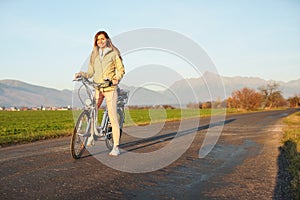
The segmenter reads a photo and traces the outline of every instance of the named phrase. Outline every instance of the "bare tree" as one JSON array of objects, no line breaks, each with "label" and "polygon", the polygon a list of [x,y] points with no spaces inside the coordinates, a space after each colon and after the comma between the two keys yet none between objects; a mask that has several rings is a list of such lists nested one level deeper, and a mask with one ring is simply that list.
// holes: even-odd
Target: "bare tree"
[{"label": "bare tree", "polygon": [[231,97],[230,99],[229,97],[227,102],[230,103],[230,107],[235,107],[239,109],[246,110],[254,110],[260,107],[262,98],[262,95],[258,92],[257,92],[253,89],[252,89],[245,87],[245,88],[233,92]]},{"label": "bare tree", "polygon": [[263,97],[263,108],[272,109],[270,108],[282,106],[285,104],[285,101],[282,95],[282,93],[280,89],[279,88],[280,85],[278,83],[274,82],[271,84],[267,84],[266,86],[262,86],[258,88],[260,91]]}]

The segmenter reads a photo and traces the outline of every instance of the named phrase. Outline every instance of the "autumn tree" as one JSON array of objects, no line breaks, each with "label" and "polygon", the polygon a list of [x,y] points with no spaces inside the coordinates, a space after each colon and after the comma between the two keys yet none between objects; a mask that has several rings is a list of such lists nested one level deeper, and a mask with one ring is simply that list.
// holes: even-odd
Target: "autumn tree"
[{"label": "autumn tree", "polygon": [[231,98],[228,98],[227,102],[230,104],[230,107],[233,107],[244,110],[254,110],[260,107],[262,98],[262,95],[258,92],[257,92],[253,89],[252,89],[245,87],[245,88],[233,92]]},{"label": "autumn tree", "polygon": [[212,102],[208,101],[207,102],[203,102],[202,105],[202,109],[208,109],[212,108]]},{"label": "autumn tree", "polygon": [[227,100],[227,108],[237,108],[237,102],[235,101],[236,100],[231,97],[228,97]]},{"label": "autumn tree", "polygon": [[289,102],[289,106],[292,107],[299,107],[300,105],[300,95],[295,95],[295,96],[288,98],[287,101]]},{"label": "autumn tree", "polygon": [[271,83],[273,84],[267,84],[266,86],[262,86],[258,88],[260,91],[262,95],[263,99],[263,108],[272,109],[270,108],[284,106],[286,103],[285,99],[283,98],[281,90],[279,88],[279,84],[275,82]]}]

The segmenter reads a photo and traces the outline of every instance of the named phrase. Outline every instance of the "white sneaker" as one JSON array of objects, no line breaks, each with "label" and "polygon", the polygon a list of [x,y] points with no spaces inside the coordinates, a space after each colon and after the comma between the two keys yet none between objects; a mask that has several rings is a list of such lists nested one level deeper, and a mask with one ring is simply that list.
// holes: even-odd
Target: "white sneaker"
[{"label": "white sneaker", "polygon": [[116,156],[120,155],[120,151],[118,147],[113,147],[112,151],[108,154],[111,156]]}]

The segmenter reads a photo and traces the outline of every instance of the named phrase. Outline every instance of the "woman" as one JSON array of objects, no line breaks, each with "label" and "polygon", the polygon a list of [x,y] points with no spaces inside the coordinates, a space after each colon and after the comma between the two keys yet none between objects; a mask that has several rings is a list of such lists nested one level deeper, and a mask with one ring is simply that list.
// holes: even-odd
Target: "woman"
[{"label": "woman", "polygon": [[114,156],[119,156],[120,152],[118,147],[120,138],[120,133],[119,124],[117,116],[117,101],[118,97],[117,90],[117,86],[123,76],[125,72],[119,50],[113,45],[108,35],[105,31],[99,31],[94,38],[94,47],[91,54],[90,58],[89,67],[87,72],[80,72],[75,74],[75,77],[83,76],[87,78],[93,77],[94,82],[99,83],[103,83],[106,78],[112,81],[112,85],[106,88],[96,89],[95,95],[98,108],[100,107],[105,96],[109,116],[112,127],[112,131],[114,143],[113,150],[108,154]]}]

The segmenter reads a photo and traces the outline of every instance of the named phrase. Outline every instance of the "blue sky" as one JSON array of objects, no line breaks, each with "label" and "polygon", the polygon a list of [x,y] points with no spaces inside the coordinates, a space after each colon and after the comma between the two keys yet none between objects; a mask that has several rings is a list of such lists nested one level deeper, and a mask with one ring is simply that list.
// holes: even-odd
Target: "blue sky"
[{"label": "blue sky", "polygon": [[60,89],[73,89],[72,75],[79,70],[91,51],[94,34],[100,30],[106,30],[111,37],[132,30],[142,28],[160,28],[175,31],[188,37],[200,45],[207,53],[214,62],[221,76],[236,76],[259,77],[267,80],[286,81],[300,79],[300,1],[292,0],[216,1],[162,1],[158,0],[150,1],[60,1],[56,0],[46,1],[0,0],[0,7],[0,60],[1,74],[0,79],[15,79],[34,84]]}]

